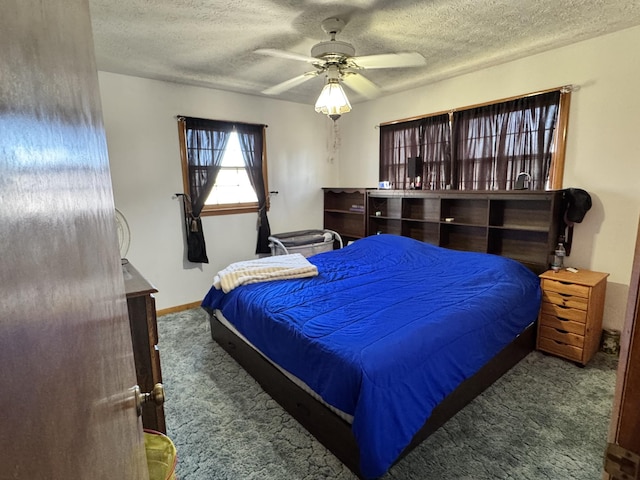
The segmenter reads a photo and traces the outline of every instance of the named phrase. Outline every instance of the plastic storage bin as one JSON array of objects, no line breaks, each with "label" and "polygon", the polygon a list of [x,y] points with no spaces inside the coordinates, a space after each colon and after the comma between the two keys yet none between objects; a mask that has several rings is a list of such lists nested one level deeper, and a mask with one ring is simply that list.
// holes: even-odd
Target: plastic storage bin
[{"label": "plastic storage bin", "polygon": [[176,480],[175,473],[175,467],[177,459],[177,454],[175,446],[171,440],[165,435],[159,432],[153,430],[145,429],[144,431],[145,449],[150,480]]},{"label": "plastic storage bin", "polygon": [[326,230],[307,230],[275,234],[269,237],[271,252],[272,256],[299,253],[306,257],[334,249],[334,241],[338,241],[341,249],[343,247],[343,243],[339,234],[335,231],[324,229]]}]

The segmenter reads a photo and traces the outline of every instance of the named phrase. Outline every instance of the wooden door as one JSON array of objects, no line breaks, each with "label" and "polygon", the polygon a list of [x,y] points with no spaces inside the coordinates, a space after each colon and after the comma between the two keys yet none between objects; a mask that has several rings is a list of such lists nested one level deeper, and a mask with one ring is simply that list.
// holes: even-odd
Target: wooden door
[{"label": "wooden door", "polygon": [[[640,225],[639,225],[630,285],[624,326],[621,335],[621,348],[609,439],[610,443],[618,445],[632,454],[640,455]],[[635,471],[640,473],[640,465]],[[637,463],[638,459],[632,460]]]},{"label": "wooden door", "polygon": [[115,225],[114,208],[103,127],[87,0],[3,0],[0,10],[0,239],[0,478],[23,479],[148,479],[143,438],[131,388],[136,383]]}]

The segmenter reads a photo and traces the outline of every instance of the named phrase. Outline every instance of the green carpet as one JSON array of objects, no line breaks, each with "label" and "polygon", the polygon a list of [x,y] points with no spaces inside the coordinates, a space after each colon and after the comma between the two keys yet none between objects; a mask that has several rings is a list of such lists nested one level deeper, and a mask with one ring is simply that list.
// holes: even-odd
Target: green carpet
[{"label": "green carpet", "polygon": [[[388,472],[383,480],[467,480],[512,479],[593,480],[601,478],[603,456],[615,383],[616,357],[599,352],[585,369],[558,358],[533,352]],[[211,338],[206,313],[199,308],[158,317],[159,343],[163,376],[167,399],[165,406],[167,433],[176,445],[178,453],[177,475],[179,480],[317,480],[321,479],[352,480],[357,478],[285,412]]]}]

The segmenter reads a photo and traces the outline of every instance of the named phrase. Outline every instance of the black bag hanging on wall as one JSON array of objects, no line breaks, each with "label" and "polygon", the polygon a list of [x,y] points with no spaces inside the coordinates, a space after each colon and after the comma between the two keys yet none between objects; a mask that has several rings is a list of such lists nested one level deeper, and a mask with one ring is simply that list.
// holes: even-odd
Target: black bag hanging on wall
[{"label": "black bag hanging on wall", "polygon": [[206,251],[206,246],[200,217],[194,217],[188,210],[186,202],[188,201],[188,195],[179,193],[175,195],[182,198],[187,244],[187,257],[189,262],[196,263],[209,263]]}]

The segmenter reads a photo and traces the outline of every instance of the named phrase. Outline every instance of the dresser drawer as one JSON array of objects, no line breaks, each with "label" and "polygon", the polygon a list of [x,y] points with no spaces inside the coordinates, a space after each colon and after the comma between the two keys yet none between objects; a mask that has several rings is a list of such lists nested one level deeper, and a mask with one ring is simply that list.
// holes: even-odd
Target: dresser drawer
[{"label": "dresser drawer", "polygon": [[582,348],[562,343],[547,337],[540,337],[538,340],[538,349],[572,360],[579,362],[582,362],[583,352]]},{"label": "dresser drawer", "polygon": [[591,289],[589,286],[579,285],[560,281],[545,279],[543,281],[542,287],[545,292],[556,292],[568,295],[572,295],[585,298],[589,298],[589,294]]},{"label": "dresser drawer", "polygon": [[561,330],[580,335],[584,335],[585,331],[586,323],[577,322],[570,320],[566,320],[558,317],[545,314],[542,314],[539,321],[541,326],[545,326]]},{"label": "dresser drawer", "polygon": [[587,311],[579,309],[567,307],[547,302],[543,302],[541,310],[542,314],[545,314],[567,320],[572,320],[578,322],[585,323],[587,318]]},{"label": "dresser drawer", "polygon": [[554,340],[557,342],[578,347],[583,350],[584,346],[584,336],[553,328],[546,326],[541,326],[540,329],[539,334],[542,338],[546,338]]},{"label": "dresser drawer", "polygon": [[588,298],[572,295],[557,292],[553,291],[544,291],[543,296],[543,301],[562,306],[566,307],[575,308],[583,310],[587,310],[588,302]]}]

